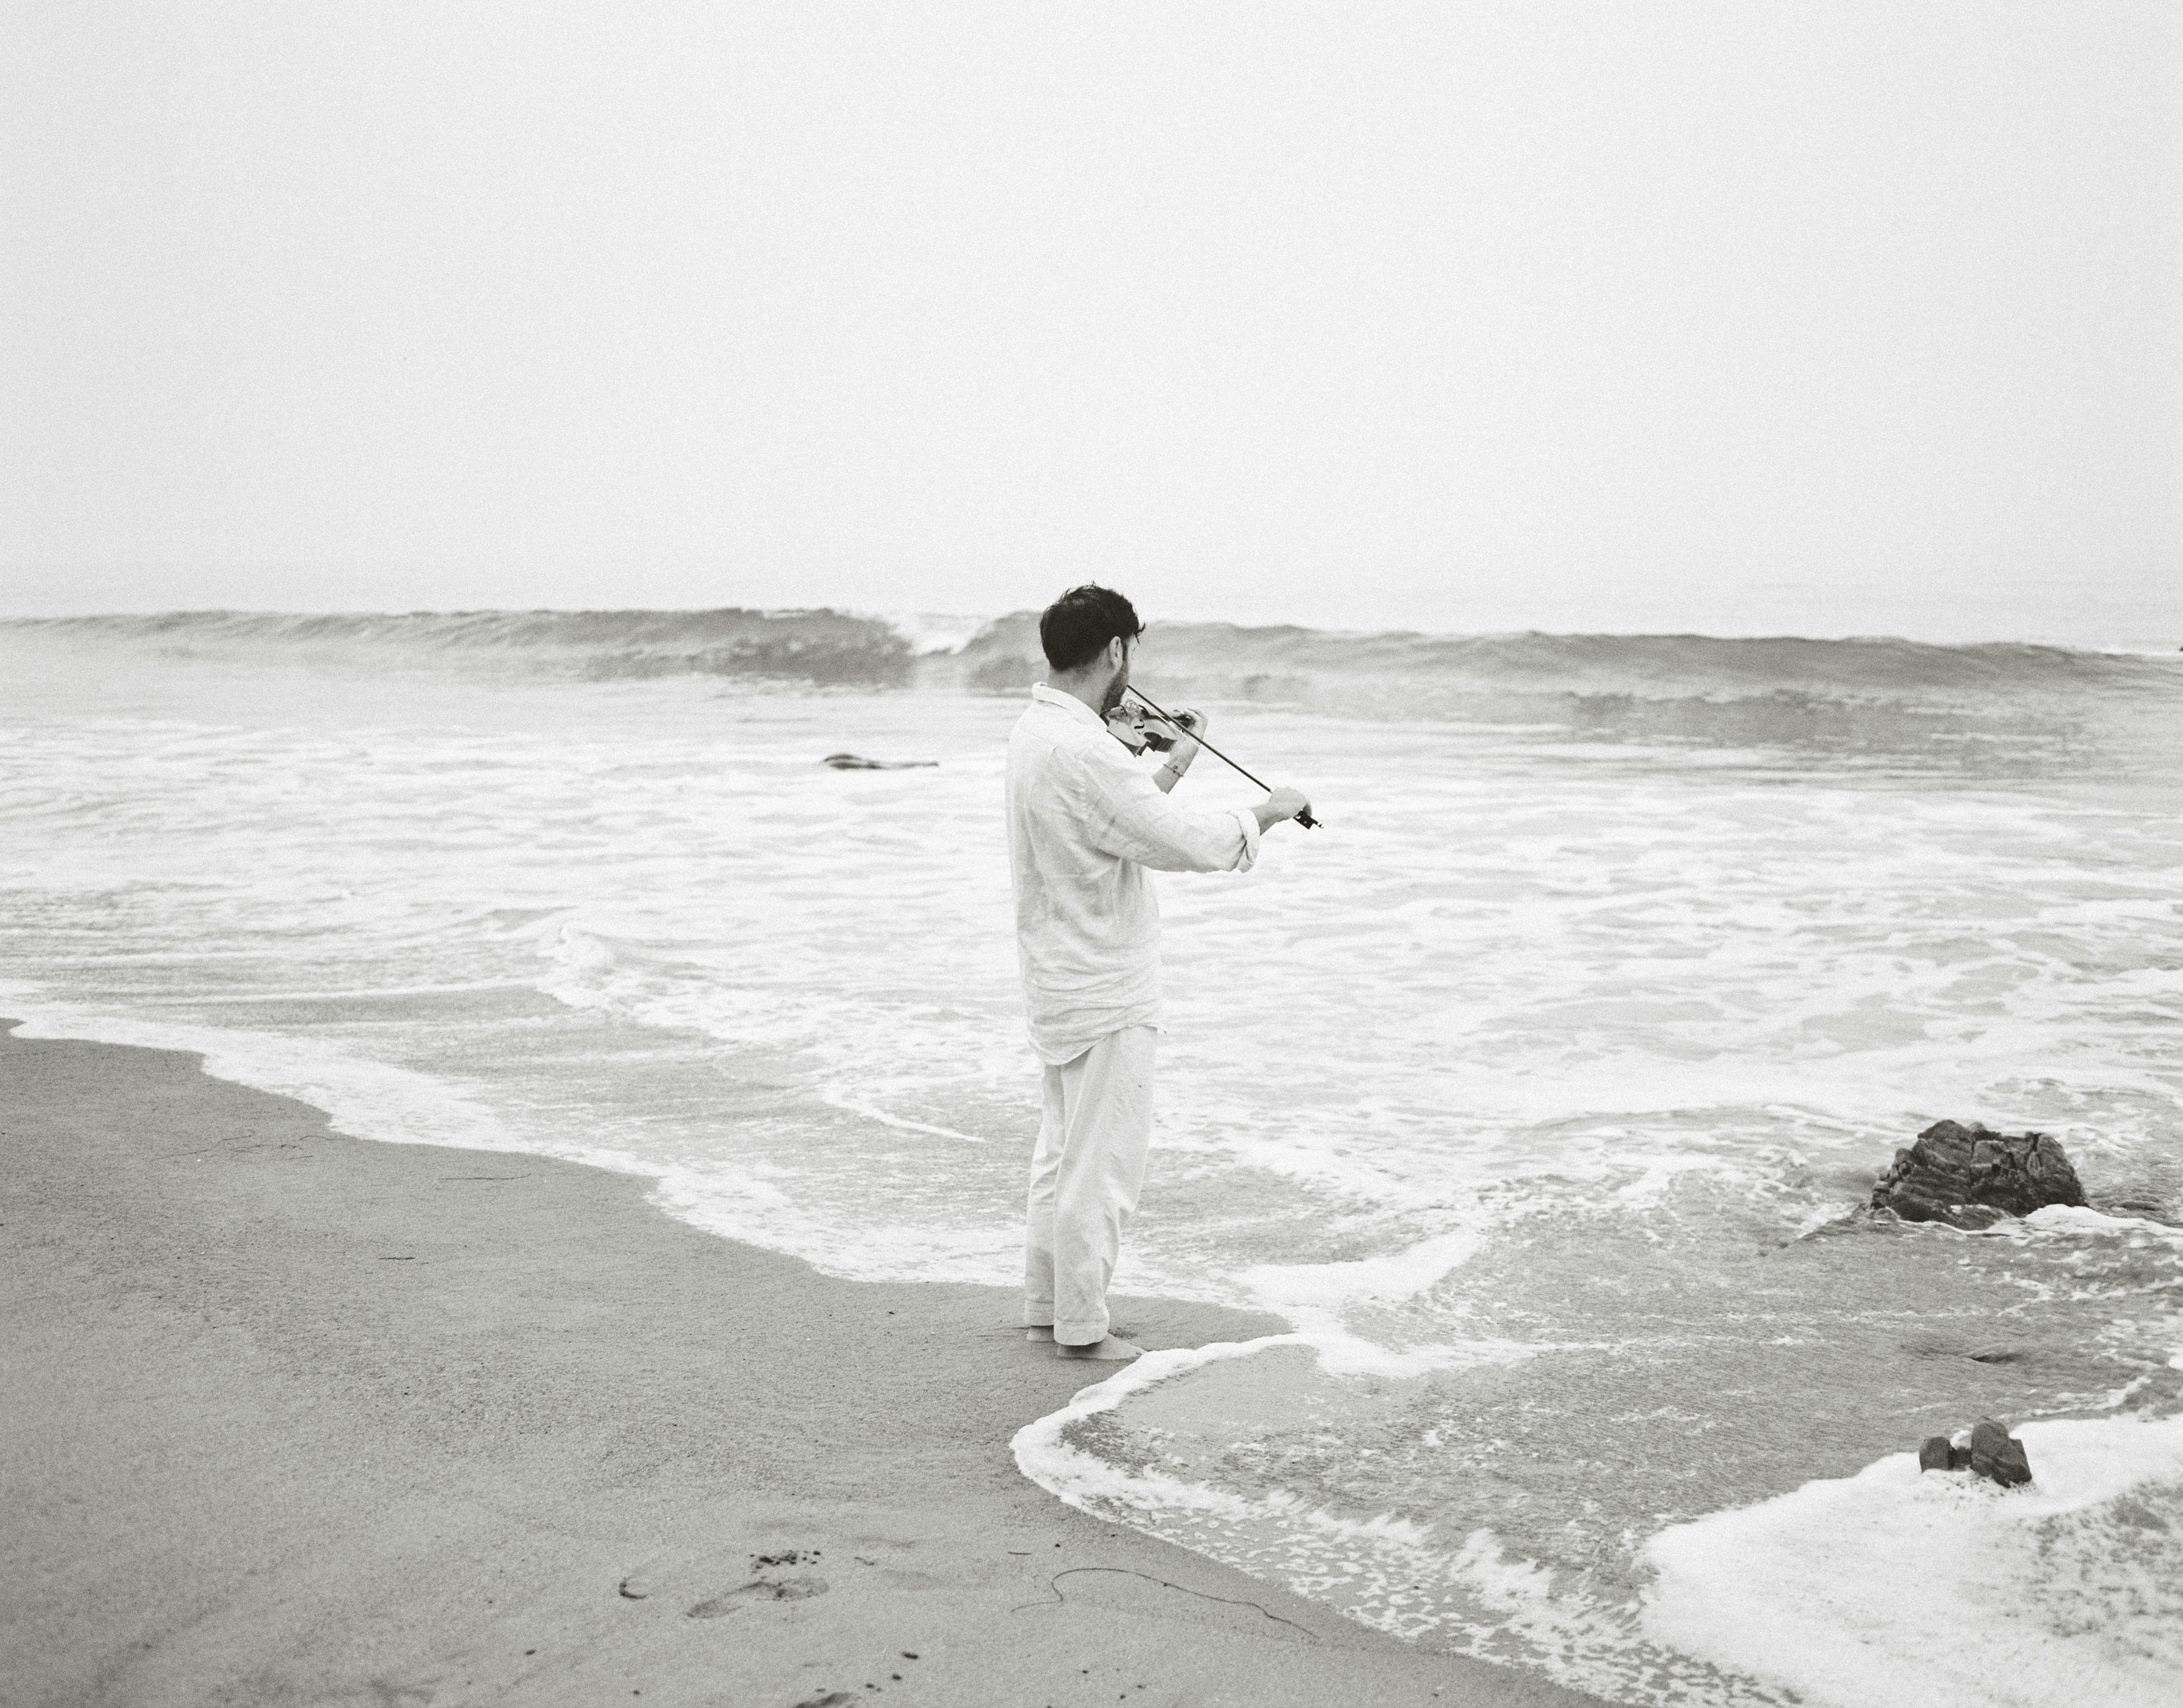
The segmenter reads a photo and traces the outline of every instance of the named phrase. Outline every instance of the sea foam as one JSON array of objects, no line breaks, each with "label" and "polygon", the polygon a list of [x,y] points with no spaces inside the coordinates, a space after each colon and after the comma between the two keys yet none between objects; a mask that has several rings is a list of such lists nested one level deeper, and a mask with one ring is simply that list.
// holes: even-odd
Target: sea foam
[{"label": "sea foam", "polygon": [[2035,1708],[2096,1701],[2127,1708],[2169,1708],[2183,1698],[2183,1418],[2116,1418],[2027,1422],[2018,1428],[2035,1472],[2031,1485],[2010,1491],[1962,1474],[1919,1473],[1914,1454],[1891,1455],[1850,1478],[1814,1482],[1775,1499],[1671,1527],[1652,1538],[1645,1551],[1659,1576],[1646,1606],[1645,1631],[1654,1640],[1784,1685],[1835,1708],[1912,1708],[1959,1701]]}]

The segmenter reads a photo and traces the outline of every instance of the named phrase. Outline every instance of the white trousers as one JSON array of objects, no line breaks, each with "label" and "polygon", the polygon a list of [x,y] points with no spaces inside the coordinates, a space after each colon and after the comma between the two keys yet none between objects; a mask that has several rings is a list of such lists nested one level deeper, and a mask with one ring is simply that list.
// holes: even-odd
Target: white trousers
[{"label": "white trousers", "polygon": [[1157,1031],[1136,1025],[1108,1034],[1074,1060],[1044,1071],[1042,1119],[1032,1163],[1028,1196],[1025,1322],[1030,1326],[1053,1325],[1057,1342],[1091,1344],[1105,1337],[1110,1327],[1106,1297],[1125,1227],[1134,1212],[1141,1188],[1150,1137]]}]

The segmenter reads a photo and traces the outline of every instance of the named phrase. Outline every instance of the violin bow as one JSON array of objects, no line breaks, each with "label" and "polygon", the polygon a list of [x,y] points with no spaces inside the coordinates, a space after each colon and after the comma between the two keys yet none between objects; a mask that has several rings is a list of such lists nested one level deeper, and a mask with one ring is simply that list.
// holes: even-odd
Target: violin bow
[{"label": "violin bow", "polygon": [[[1269,795],[1273,793],[1271,787],[1202,737],[1192,732],[1187,725],[1178,720],[1132,685],[1125,687],[1124,692],[1136,698],[1150,712],[1197,743]],[[1296,821],[1308,828],[1317,828],[1319,823],[1307,809],[1296,815]]]}]

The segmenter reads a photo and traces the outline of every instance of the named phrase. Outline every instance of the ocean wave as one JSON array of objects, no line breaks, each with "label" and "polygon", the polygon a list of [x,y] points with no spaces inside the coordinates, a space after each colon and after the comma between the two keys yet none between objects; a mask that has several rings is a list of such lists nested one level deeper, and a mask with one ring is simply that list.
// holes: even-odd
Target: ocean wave
[{"label": "ocean wave", "polygon": [[[1153,691],[1194,700],[1267,705],[1342,718],[1459,724],[1588,741],[1964,758],[1973,763],[2080,764],[2119,753],[2150,754],[2183,737],[2183,659],[2024,643],[1943,645],[1895,639],[1733,638],[1691,635],[1368,633],[1213,623],[1161,623],[1148,629],[1137,674]],[[0,635],[152,649],[168,657],[546,673],[595,680],[699,676],[853,688],[1017,695],[1045,673],[1032,612],[993,619],[728,607],[705,610],[492,611],[310,615],[218,611],[21,620],[0,623]]]},{"label": "ocean wave", "polygon": [[[1219,623],[1155,623],[1147,629],[1143,648],[1163,676],[1233,684],[1248,699],[1338,678],[1441,687],[1481,695],[1553,693],[1590,698],[1721,696],[1922,697],[1944,701],[2001,693],[2102,691],[2183,693],[2183,661],[2158,654],[2090,652],[2024,642],[1948,645],[1890,638],[1719,637],[1693,634],[1365,632]],[[451,658],[562,654],[622,664],[626,675],[737,667],[825,674],[830,657],[882,661],[875,674],[906,677],[894,660],[936,659],[935,678],[1010,693],[1045,672],[1032,611],[986,620],[926,614],[884,615],[836,609],[724,607],[699,609],[503,610],[322,614],[214,610],[0,620],[0,631],[164,647],[247,649],[274,656],[336,648],[370,648]]]},{"label": "ocean wave", "polygon": [[[1734,638],[1693,635],[1343,633],[1291,626],[1243,627],[1225,624],[1154,624],[1146,632],[1136,673],[1152,691],[1187,698],[1280,705],[1319,715],[1486,726],[1608,742],[1968,756],[1975,763],[2076,761],[2119,752],[2148,751],[2183,736],[2183,659],[2025,643],[1942,645],[1896,639]],[[961,686],[970,693],[1015,693],[1041,673],[1034,617],[1024,612],[989,624],[954,657]]]},{"label": "ocean wave", "polygon": [[[1297,626],[1152,624],[1142,645],[1163,672],[1197,678],[1302,682],[1336,676],[1442,684],[1481,693],[1551,690],[1577,694],[1806,693],[1816,695],[1975,693],[2183,687],[2183,670],[2166,657],[2080,651],[2057,646],[2012,643],[1947,645],[1889,638],[1720,637],[1691,634],[1556,634],[1532,631],[1472,636],[1321,631]],[[1034,615],[1025,611],[989,623],[964,646],[964,662],[976,681],[1013,676],[1019,665],[1041,670]]]},{"label": "ocean wave", "polygon": [[899,687],[913,681],[921,639],[886,620],[825,609],[781,610],[723,608],[703,610],[497,611],[319,615],[217,611],[20,620],[0,625],[6,631],[65,641],[144,646],[170,656],[208,656],[267,663],[314,663],[358,658],[414,666],[509,668],[606,679],[692,675],[764,678],[864,687]]}]

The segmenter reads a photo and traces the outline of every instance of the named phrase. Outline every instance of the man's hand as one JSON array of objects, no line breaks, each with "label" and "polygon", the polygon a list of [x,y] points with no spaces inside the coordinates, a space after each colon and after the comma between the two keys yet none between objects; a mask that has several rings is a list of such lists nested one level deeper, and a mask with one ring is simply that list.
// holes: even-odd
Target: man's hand
[{"label": "man's hand", "polygon": [[1291,787],[1283,787],[1273,790],[1267,799],[1254,809],[1261,831],[1269,829],[1274,824],[1292,819],[1309,811],[1310,803],[1301,792]]},{"label": "man's hand", "polygon": [[1204,714],[1193,709],[1181,708],[1174,714],[1169,726],[1179,731],[1169,755],[1169,762],[1179,774],[1187,769],[1200,751],[1199,737],[1205,734],[1209,727],[1209,718]]}]

